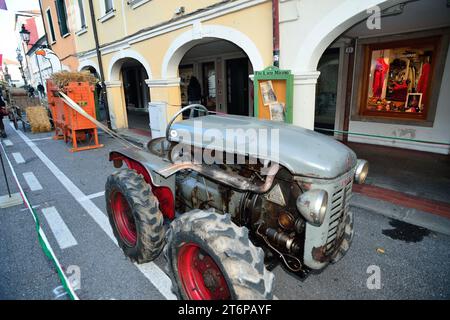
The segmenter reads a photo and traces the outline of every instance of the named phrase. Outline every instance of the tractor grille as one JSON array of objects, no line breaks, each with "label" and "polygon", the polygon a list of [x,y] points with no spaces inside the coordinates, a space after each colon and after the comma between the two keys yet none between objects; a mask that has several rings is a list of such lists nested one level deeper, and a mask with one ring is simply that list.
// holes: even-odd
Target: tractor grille
[{"label": "tractor grille", "polygon": [[343,180],[335,187],[335,191],[332,196],[331,208],[328,232],[326,248],[325,253],[328,256],[332,254],[336,248],[336,246],[340,243],[340,239],[342,238],[345,228],[344,221],[345,221],[345,217],[349,209],[349,204],[352,192],[353,179],[350,179],[343,188]]}]

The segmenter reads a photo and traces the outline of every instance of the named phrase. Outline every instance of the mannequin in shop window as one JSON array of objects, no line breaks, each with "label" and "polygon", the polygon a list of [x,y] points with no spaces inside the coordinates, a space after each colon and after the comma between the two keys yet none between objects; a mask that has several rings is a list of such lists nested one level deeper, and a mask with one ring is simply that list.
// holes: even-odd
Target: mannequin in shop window
[{"label": "mannequin in shop window", "polygon": [[376,60],[375,70],[374,71],[372,88],[373,96],[374,97],[380,98],[382,94],[385,77],[389,69],[389,65],[385,62],[384,53],[384,51],[381,55],[381,57]]},{"label": "mannequin in shop window", "polygon": [[424,64],[422,65],[422,69],[420,77],[418,81],[417,90],[418,93],[422,93],[422,101],[426,101],[427,88],[428,86],[431,69],[431,54],[427,51]]}]

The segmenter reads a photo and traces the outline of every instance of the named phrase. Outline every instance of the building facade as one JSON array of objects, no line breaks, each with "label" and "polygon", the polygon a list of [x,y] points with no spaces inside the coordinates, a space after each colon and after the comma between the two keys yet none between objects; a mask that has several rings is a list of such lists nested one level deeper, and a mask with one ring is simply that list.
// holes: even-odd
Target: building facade
[{"label": "building facade", "polygon": [[[111,0],[65,0],[69,33],[55,31],[57,39],[60,33],[64,40],[73,39],[78,57],[78,70],[88,70],[99,76],[103,74],[107,90],[112,128],[128,128],[151,129],[154,137],[161,134],[168,119],[183,106],[191,102],[201,102],[212,111],[253,116],[252,74],[273,64],[273,5],[279,5],[280,68],[291,70],[294,76],[293,102],[293,124],[331,134],[340,139],[448,154],[450,142],[449,78],[450,74],[449,50],[450,8],[447,0],[350,0],[328,1],[300,0],[209,0],[189,1],[135,0],[131,1]],[[200,89],[194,94],[187,89],[193,78],[197,78]],[[96,44],[102,61],[97,57]],[[96,43],[94,28],[98,39]]]},{"label": "building facade", "polygon": [[[107,89],[112,126],[116,128],[149,128],[150,120],[153,136],[160,134],[165,121],[172,115],[191,100],[200,101],[210,109],[218,112],[253,115],[252,96],[250,75],[256,70],[261,70],[272,63],[272,1],[258,0],[218,1],[211,0],[191,1],[99,1],[93,0],[99,44]],[[100,75],[91,20],[84,18],[85,26],[76,33],[76,46],[79,58],[79,70],[88,69]],[[200,87],[198,96],[188,96],[187,88],[193,77],[198,80]],[[90,17],[89,1],[78,1],[78,12],[83,11],[85,17]],[[152,116],[152,109],[159,110]],[[149,118],[147,110],[151,113]]]},{"label": "building facade", "polygon": [[450,5],[448,1],[434,0],[403,1],[389,0],[344,0],[338,1],[286,0],[280,2],[281,52],[280,63],[283,68],[292,69],[295,75],[294,94],[294,124],[309,128],[335,129],[335,136],[341,137],[340,131],[349,131],[348,140],[376,144],[448,154],[450,142],[450,54],[448,48],[450,32]]},{"label": "building facade", "polygon": [[80,29],[82,24],[79,12],[74,9],[78,8],[76,1],[68,0],[40,0],[40,6],[43,18],[43,25],[46,31],[46,39],[49,47],[58,59],[54,64],[52,69],[57,70],[61,69],[71,71],[77,71],[79,66],[75,43],[76,31]]}]

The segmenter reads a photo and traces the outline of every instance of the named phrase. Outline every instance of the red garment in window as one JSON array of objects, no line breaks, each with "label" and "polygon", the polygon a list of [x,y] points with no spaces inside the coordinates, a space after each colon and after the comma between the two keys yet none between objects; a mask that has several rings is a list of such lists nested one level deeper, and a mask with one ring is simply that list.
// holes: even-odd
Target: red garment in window
[{"label": "red garment in window", "polygon": [[378,58],[376,61],[375,72],[374,70],[372,89],[373,97],[381,97],[384,83],[385,76],[389,69],[389,65],[385,62],[384,58]]},{"label": "red garment in window", "polygon": [[417,91],[418,93],[422,93],[422,101],[425,101],[426,97],[427,89],[429,82],[429,78],[431,66],[430,63],[425,63],[424,65],[423,63],[421,75],[419,79],[417,87]]}]

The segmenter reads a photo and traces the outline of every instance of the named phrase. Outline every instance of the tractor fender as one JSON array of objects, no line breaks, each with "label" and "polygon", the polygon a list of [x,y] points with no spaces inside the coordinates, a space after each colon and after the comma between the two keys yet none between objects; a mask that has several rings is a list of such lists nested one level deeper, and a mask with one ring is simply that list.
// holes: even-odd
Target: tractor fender
[{"label": "tractor fender", "polygon": [[162,167],[166,167],[167,163],[160,158],[147,152],[140,151],[128,148],[117,151],[112,151],[109,155],[109,160],[114,162],[114,168],[121,168],[124,162],[128,168],[134,170],[143,176],[145,181],[151,186],[153,192],[158,199],[160,203],[161,210],[165,216],[171,220],[175,218],[174,202],[175,196],[175,175],[164,177],[156,172]]}]

